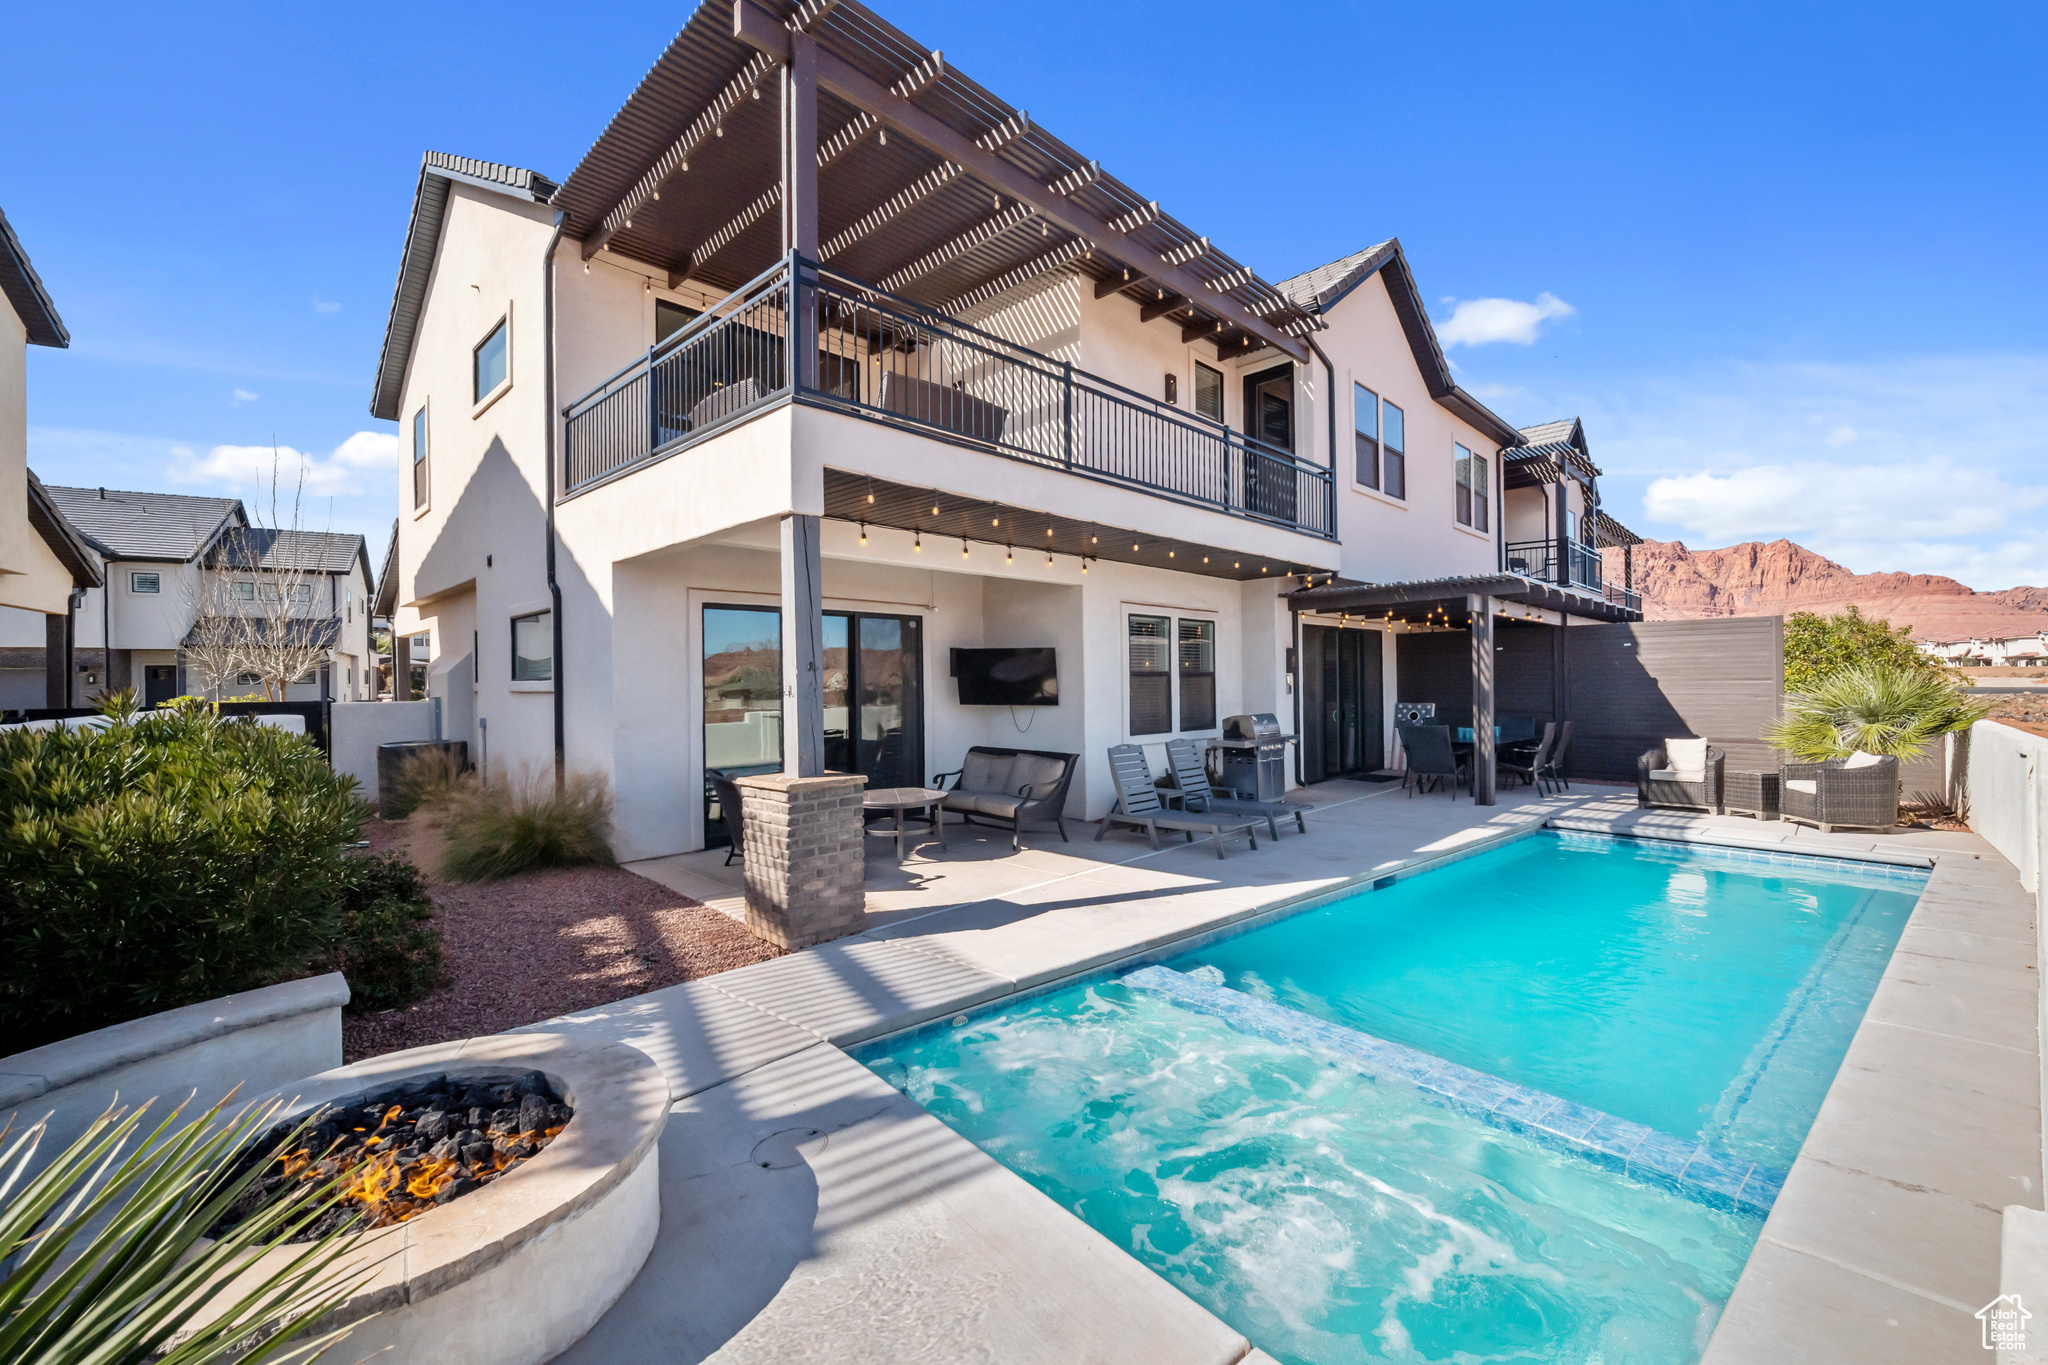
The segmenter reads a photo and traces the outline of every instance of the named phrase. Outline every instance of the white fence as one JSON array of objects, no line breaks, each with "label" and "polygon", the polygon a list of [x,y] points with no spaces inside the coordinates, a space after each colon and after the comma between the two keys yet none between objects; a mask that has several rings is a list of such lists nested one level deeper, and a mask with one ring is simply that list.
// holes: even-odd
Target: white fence
[{"label": "white fence", "polygon": [[1954,777],[1960,777],[1957,805],[1966,815],[1971,829],[1989,841],[2019,872],[2022,884],[2041,904],[2042,872],[2048,860],[2044,850],[2043,807],[2048,804],[2042,789],[2048,781],[2048,739],[1995,722],[1980,721],[1953,746]]},{"label": "white fence", "polygon": [[336,771],[356,777],[363,799],[375,802],[379,797],[377,777],[377,748],[382,743],[398,741],[420,741],[436,739],[434,719],[435,700],[401,702],[336,702],[331,707],[332,766]]}]

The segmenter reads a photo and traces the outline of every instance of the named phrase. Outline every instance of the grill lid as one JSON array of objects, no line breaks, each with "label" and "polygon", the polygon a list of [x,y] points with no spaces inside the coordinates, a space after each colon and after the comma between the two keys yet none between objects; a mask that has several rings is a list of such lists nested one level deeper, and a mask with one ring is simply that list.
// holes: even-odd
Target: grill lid
[{"label": "grill lid", "polygon": [[1222,737],[1229,740],[1261,742],[1275,742],[1284,738],[1275,713],[1254,713],[1236,715],[1226,718],[1223,724]]}]

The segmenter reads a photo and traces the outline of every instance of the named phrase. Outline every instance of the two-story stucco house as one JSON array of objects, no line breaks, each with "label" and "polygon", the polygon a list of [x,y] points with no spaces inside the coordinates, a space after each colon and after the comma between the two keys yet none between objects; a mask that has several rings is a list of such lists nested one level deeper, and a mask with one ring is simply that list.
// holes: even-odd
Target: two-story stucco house
[{"label": "two-story stucco house", "polygon": [[[146,705],[208,691],[188,660],[198,615],[212,609],[250,618],[290,615],[327,645],[322,665],[287,689],[287,700],[365,700],[375,696],[369,606],[372,587],[366,549],[361,535],[274,530],[253,526],[238,499],[52,485],[45,493],[87,547],[104,581],[80,594],[69,628],[74,636],[72,705],[87,705],[103,693],[131,687]],[[36,628],[25,612],[0,611],[0,644],[12,656],[29,657]],[[10,679],[0,709],[45,705],[22,681]],[[219,689],[230,696],[261,688],[258,676],[242,673]]]},{"label": "two-story stucco house", "polygon": [[[1454,383],[1396,241],[1275,284],[853,0],[835,5],[703,5],[568,177],[430,152],[422,164],[370,409],[400,425],[399,531],[389,590],[396,636],[433,632],[429,689],[487,767],[561,764],[603,772],[615,785],[620,856],[671,854],[719,837],[706,802],[709,773],[859,771],[875,786],[921,786],[979,743],[1080,754],[1069,813],[1099,816],[1114,800],[1108,746],[1219,737],[1228,716],[1269,711],[1308,734],[1303,694],[1337,697],[1340,722],[1369,737],[1315,773],[1379,767],[1388,748],[1399,629],[1424,626],[1424,605],[1361,612],[1318,594],[1421,579],[1545,625],[1629,615],[1598,589],[1507,564],[1508,456],[1525,437]],[[1325,687],[1325,658],[1350,671]]]},{"label": "two-story stucco house", "polygon": [[0,334],[0,612],[18,619],[17,629],[33,641],[29,652],[8,648],[11,640],[0,639],[0,706],[66,706],[72,671],[73,613],[84,592],[101,583],[98,560],[59,511],[26,463],[27,387],[26,347],[68,348],[70,338],[52,300],[4,213],[0,213]]}]

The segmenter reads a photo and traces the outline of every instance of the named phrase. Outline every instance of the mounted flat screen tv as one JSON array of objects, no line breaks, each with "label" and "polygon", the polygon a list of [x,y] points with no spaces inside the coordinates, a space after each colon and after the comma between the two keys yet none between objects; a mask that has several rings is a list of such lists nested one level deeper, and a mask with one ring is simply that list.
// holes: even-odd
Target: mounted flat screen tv
[{"label": "mounted flat screen tv", "polygon": [[1054,648],[955,648],[950,652],[961,705],[1022,706],[1058,706],[1058,683]]}]

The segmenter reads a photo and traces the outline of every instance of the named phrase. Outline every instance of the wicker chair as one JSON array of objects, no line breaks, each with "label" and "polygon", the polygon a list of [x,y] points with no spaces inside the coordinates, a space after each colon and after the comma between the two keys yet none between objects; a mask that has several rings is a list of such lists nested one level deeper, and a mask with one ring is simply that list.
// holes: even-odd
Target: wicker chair
[{"label": "wicker chair", "polygon": [[1707,745],[1704,780],[1700,782],[1681,781],[1672,776],[1665,746],[1660,745],[1640,755],[1637,763],[1639,806],[1645,808],[1657,807],[1703,809],[1719,814],[1723,808],[1723,776],[1725,765],[1725,752],[1716,746]]},{"label": "wicker chair", "polygon": [[1814,825],[1825,834],[1837,826],[1888,829],[1897,824],[1900,767],[1898,758],[1887,756],[1877,762],[1849,768],[1849,759],[1833,759],[1820,763],[1787,763],[1781,771],[1780,814],[1783,820]]}]

